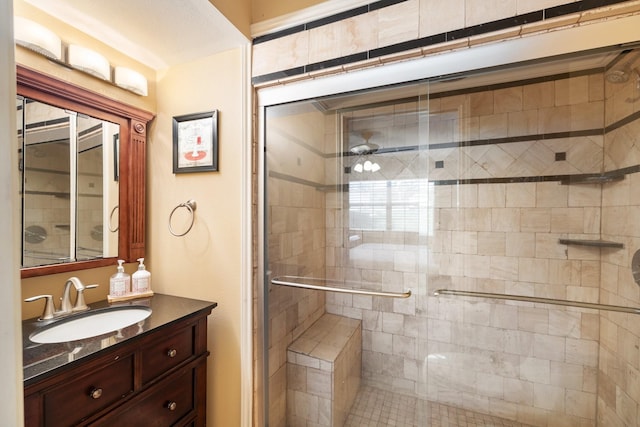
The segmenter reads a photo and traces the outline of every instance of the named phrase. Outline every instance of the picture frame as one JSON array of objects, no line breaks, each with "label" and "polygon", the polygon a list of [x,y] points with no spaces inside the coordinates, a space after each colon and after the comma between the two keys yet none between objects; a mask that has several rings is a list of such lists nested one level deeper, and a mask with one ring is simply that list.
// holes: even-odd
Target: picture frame
[{"label": "picture frame", "polygon": [[173,117],[173,174],[209,171],[218,171],[218,110],[204,112],[184,115]]}]

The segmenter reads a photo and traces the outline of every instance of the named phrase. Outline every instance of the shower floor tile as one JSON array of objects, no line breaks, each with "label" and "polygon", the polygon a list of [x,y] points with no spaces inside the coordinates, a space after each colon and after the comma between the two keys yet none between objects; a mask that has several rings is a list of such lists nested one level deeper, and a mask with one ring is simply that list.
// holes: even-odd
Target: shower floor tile
[{"label": "shower floor tile", "polygon": [[469,427],[481,426],[488,427],[527,427],[527,425],[512,421],[433,402],[426,402],[420,399],[367,386],[361,386],[346,422],[345,427]]}]

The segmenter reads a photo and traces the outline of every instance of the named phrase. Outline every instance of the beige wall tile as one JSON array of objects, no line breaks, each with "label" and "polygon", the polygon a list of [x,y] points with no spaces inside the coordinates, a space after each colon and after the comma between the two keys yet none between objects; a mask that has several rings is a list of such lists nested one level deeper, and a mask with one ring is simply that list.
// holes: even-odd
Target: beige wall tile
[{"label": "beige wall tile", "polygon": [[488,116],[494,114],[494,91],[483,91],[481,92],[475,92],[468,95],[470,108],[469,114],[473,117]]},{"label": "beige wall tile", "polygon": [[538,110],[528,110],[524,111],[509,112],[508,116],[508,136],[534,135],[539,133],[538,130]]},{"label": "beige wall tile", "polygon": [[492,218],[493,218],[492,213],[493,209],[489,208],[478,208],[476,209],[472,208],[470,209],[466,209],[460,213],[464,215],[464,230],[469,231],[493,231]]},{"label": "beige wall tile", "polygon": [[453,231],[451,235],[451,249],[452,253],[469,254],[478,254],[478,232]]},{"label": "beige wall tile", "polygon": [[549,271],[549,259],[523,258],[519,258],[519,280],[524,282],[543,283],[548,283]]},{"label": "beige wall tile", "polygon": [[590,103],[570,105],[570,130],[599,129],[604,126],[604,101],[595,101]]},{"label": "beige wall tile", "polygon": [[[506,237],[507,233],[501,232],[478,232],[478,241],[477,245],[479,254],[486,255],[492,255],[501,256],[506,254]],[[534,256],[532,251],[530,256]]]},{"label": "beige wall tile", "polygon": [[496,183],[492,184],[478,184],[478,207],[483,208],[504,208],[506,203],[506,184],[499,184]]},{"label": "beige wall tile", "polygon": [[576,363],[591,367],[597,367],[598,363],[598,345],[596,341],[579,340],[570,338],[567,338],[566,343],[566,363]]},{"label": "beige wall tile", "polygon": [[582,266],[581,261],[574,260],[552,259],[549,262],[549,284],[576,285],[581,285],[581,268]]},{"label": "beige wall tile", "polygon": [[464,9],[465,0],[436,1],[424,0],[420,0],[420,37],[436,34],[465,27],[464,14],[459,12]]},{"label": "beige wall tile", "polygon": [[506,255],[512,257],[526,257],[533,258],[535,255],[535,233],[523,233],[511,232],[506,234]]},{"label": "beige wall tile", "polygon": [[566,246],[559,243],[560,234],[536,233],[535,246],[535,258],[554,259],[566,259],[567,257]]},{"label": "beige wall tile", "polygon": [[521,220],[520,209],[514,208],[493,208],[491,211],[492,231],[516,232],[520,230]]},{"label": "beige wall tile", "polygon": [[389,6],[384,9],[384,13],[378,13],[378,47],[386,46],[409,40],[413,40],[418,38],[420,22],[420,4],[419,0],[408,0],[408,1]]},{"label": "beige wall tile", "polygon": [[504,113],[499,114],[495,114],[488,116],[479,116],[479,135],[481,139],[497,138],[506,137],[508,134],[508,114]]},{"label": "beige wall tile", "polygon": [[341,48],[341,42],[340,38],[341,28],[346,24],[343,22],[337,22],[317,27],[302,33],[308,33],[309,42],[308,63],[315,63],[334,58]]},{"label": "beige wall tile", "polygon": [[470,184],[468,185],[460,185],[455,187],[452,191],[452,206],[463,208],[474,208],[478,207],[478,184]]},{"label": "beige wall tile", "polygon": [[379,15],[372,13],[362,14],[344,21],[340,25],[338,29],[340,44],[340,56],[345,56],[374,49],[378,47],[378,41],[376,37],[376,26]]},{"label": "beige wall tile", "polygon": [[588,75],[589,81],[589,94],[588,101],[590,102],[595,101],[599,101],[604,100],[604,77],[603,73],[599,73],[595,74]]},{"label": "beige wall tile", "polygon": [[467,27],[479,24],[484,22],[488,22],[516,15],[516,0],[490,0],[486,1],[478,0],[467,0],[465,3],[465,26]]},{"label": "beige wall tile", "polygon": [[523,110],[537,110],[545,108],[553,107],[555,103],[555,86],[553,81],[545,82],[528,85],[523,86]]},{"label": "beige wall tile", "polygon": [[566,3],[566,0],[517,0],[517,14],[521,14],[525,13],[544,9]]},{"label": "beige wall tile", "polygon": [[276,39],[268,43],[262,43],[258,44],[253,47],[253,57],[252,74],[256,76],[273,72],[292,68],[308,64],[309,36],[308,32],[301,32],[292,35]]},{"label": "beige wall tile", "polygon": [[583,233],[584,225],[584,208],[551,208],[551,231],[557,233]]},{"label": "beige wall tile", "polygon": [[588,76],[581,76],[577,77],[572,77],[564,79],[555,80],[555,106],[581,104],[589,102],[589,80]]},{"label": "beige wall tile", "polygon": [[518,263],[517,258],[511,257],[491,256],[491,264],[490,276],[492,279],[503,280],[517,280],[519,275]]},{"label": "beige wall tile", "polygon": [[506,185],[506,207],[519,207],[523,208],[536,206],[536,183],[519,183],[517,184],[510,184]]},{"label": "beige wall tile", "polygon": [[[547,232],[551,231],[551,215],[552,209],[546,208],[534,208],[532,209],[521,209],[520,230],[524,232]],[[539,196],[537,200],[541,200]]]},{"label": "beige wall tile", "polygon": [[514,112],[519,112],[523,110],[523,91],[522,86],[509,87],[511,88],[497,89],[494,92],[494,114]]},{"label": "beige wall tile", "polygon": [[568,186],[564,186],[560,185],[556,182],[544,182],[536,184],[536,205],[538,208],[559,207],[564,207],[568,206]]},{"label": "beige wall tile", "polygon": [[[526,358],[522,357],[520,364],[520,377],[526,380],[534,383],[534,388],[537,384],[548,384],[550,381],[550,361],[536,358]],[[535,400],[535,391],[534,393],[534,402]]]}]

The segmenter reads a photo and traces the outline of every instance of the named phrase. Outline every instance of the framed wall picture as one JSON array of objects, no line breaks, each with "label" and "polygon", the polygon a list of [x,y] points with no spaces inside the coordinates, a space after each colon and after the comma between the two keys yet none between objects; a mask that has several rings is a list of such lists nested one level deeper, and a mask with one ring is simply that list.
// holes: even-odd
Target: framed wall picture
[{"label": "framed wall picture", "polygon": [[218,171],[218,139],[217,110],[207,112],[191,114],[173,117],[173,173],[179,173],[210,171]]}]

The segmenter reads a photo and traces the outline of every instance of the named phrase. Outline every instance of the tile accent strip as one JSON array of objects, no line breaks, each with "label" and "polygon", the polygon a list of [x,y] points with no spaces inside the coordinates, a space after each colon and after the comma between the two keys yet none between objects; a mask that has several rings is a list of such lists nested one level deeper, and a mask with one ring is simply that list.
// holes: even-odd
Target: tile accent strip
[{"label": "tile accent strip", "polygon": [[[565,175],[531,176],[523,177],[480,178],[470,179],[433,180],[429,183],[439,186],[444,185],[485,184],[533,183],[550,182],[556,182],[563,183],[586,180],[603,176],[602,174],[567,174]],[[319,191],[329,192],[333,191],[344,192],[349,192],[349,184],[326,185],[302,179],[289,175],[271,171],[269,177],[303,185],[314,188]],[[620,169],[606,172],[606,176],[613,178],[615,180],[630,174],[640,173],[640,165],[636,165]]]},{"label": "tile accent strip", "polygon": [[[583,0],[568,4],[553,7],[460,29],[395,44],[321,62],[253,77],[252,84],[258,84],[303,74],[315,71],[388,55],[468,37],[497,31],[517,26],[584,11],[623,2],[629,0]],[[408,0],[382,0],[331,16],[270,34],[257,37],[252,41],[254,45],[266,42],[331,23],[339,21],[403,2]]]}]

